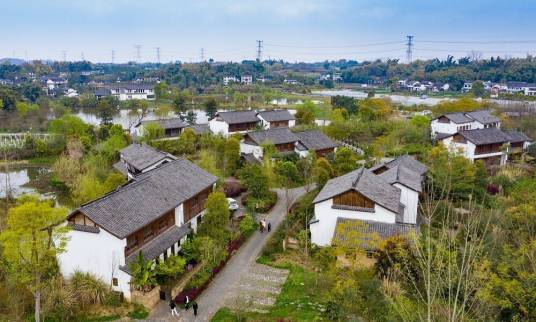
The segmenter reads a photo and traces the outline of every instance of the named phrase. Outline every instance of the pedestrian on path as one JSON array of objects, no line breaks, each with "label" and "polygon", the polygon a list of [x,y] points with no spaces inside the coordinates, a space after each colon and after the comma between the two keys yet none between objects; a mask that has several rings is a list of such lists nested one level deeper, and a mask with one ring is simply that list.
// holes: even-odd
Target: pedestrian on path
[{"label": "pedestrian on path", "polygon": [[259,222],[259,229],[262,234],[264,232],[264,228],[262,220]]},{"label": "pedestrian on path", "polygon": [[267,231],[270,232],[271,230],[271,224],[272,223],[268,222],[267,227]]},{"label": "pedestrian on path", "polygon": [[185,310],[188,310],[190,305],[190,300],[188,295],[186,295],[184,301]]},{"label": "pedestrian on path", "polygon": [[177,310],[175,301],[172,299],[171,298],[169,305],[169,306],[171,310],[171,315],[174,316],[176,315],[178,318],[179,314]]},{"label": "pedestrian on path", "polygon": [[198,303],[194,300],[192,303],[193,313],[194,311],[194,316],[197,316],[198,308]]}]

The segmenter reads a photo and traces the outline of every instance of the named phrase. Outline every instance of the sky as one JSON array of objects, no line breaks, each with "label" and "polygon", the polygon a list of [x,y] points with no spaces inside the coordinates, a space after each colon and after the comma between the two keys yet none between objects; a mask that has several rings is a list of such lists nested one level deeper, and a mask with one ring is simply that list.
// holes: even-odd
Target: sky
[{"label": "sky", "polygon": [[[229,0],[223,1],[195,0],[0,0],[0,57],[15,57],[26,59],[80,60],[83,58],[95,62],[112,62],[112,50],[115,62],[138,61],[157,62],[159,49],[161,62],[180,61],[198,61],[211,58],[217,61],[237,61],[256,58],[257,40],[262,40],[262,59],[279,59],[308,62],[338,59],[370,60],[391,58],[406,61],[406,35],[414,35],[413,59],[438,57],[443,58],[450,54],[456,57],[466,56],[473,51],[484,57],[499,55],[513,57],[536,53],[536,36],[531,35],[536,28],[536,1],[526,0],[448,0]],[[139,44],[139,58],[136,48]]]}]

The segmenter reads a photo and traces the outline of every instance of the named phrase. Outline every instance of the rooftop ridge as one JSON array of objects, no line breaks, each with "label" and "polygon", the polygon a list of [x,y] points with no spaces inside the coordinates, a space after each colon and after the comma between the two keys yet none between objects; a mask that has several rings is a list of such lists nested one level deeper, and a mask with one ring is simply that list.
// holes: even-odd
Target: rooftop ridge
[{"label": "rooftop ridge", "polygon": [[353,188],[357,188],[356,187],[364,171],[364,168],[362,167],[358,170],[356,178],[353,180],[352,185]]}]

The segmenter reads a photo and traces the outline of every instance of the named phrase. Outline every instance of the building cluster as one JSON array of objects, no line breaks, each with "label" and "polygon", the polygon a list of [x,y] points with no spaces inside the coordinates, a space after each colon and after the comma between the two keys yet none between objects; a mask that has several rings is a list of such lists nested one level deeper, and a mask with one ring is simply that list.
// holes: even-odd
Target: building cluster
[{"label": "building cluster", "polygon": [[505,165],[509,157],[514,158],[525,150],[532,141],[522,132],[501,129],[501,120],[497,117],[491,114],[489,110],[476,110],[478,111],[450,113],[441,115],[433,119],[431,123],[431,135],[436,141],[441,142],[453,153],[457,153],[464,156],[472,161],[482,160],[487,166],[496,165]]},{"label": "building cluster", "polygon": [[67,224],[71,227],[66,251],[58,258],[61,271],[66,277],[77,271],[89,272],[110,283],[114,291],[121,292],[127,300],[131,299],[132,291],[130,283],[132,279],[131,265],[141,251],[146,260],[156,263],[178,253],[189,232],[195,232],[203,217],[208,196],[214,189],[217,178],[203,170],[185,158],[177,158],[144,145],[134,144],[121,151],[121,162],[115,166],[128,175],[129,181],[109,194],[81,206],[68,215]]},{"label": "building cluster", "polygon": [[451,90],[451,86],[447,83],[436,83],[429,81],[420,81],[404,80],[400,80],[396,83],[400,90],[405,90],[411,92],[434,92],[447,91]]},{"label": "building cluster", "polygon": [[106,86],[95,89],[93,93],[98,100],[104,97],[111,96],[116,97],[119,101],[134,100],[153,100],[156,98],[153,84],[139,83],[125,83],[120,82],[112,84]]},{"label": "building cluster", "polygon": [[310,221],[311,242],[319,246],[327,246],[349,237],[344,232],[345,226],[349,221],[354,223],[346,226],[359,231],[353,233],[351,238],[361,238],[362,246],[368,250],[374,250],[376,246],[367,242],[375,236],[381,239],[396,235],[402,235],[418,230],[418,215],[419,197],[427,170],[426,166],[410,156],[404,155],[388,162],[380,164],[368,169],[363,167],[338,177],[329,180],[314,199],[314,216]]}]

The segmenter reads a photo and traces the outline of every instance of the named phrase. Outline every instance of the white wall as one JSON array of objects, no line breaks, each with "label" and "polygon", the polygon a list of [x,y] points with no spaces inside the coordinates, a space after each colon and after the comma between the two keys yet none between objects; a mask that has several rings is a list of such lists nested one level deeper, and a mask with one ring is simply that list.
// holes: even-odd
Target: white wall
[{"label": "white wall", "polygon": [[333,209],[331,208],[333,204],[333,199],[328,199],[328,200],[315,204],[315,218],[319,221],[310,225],[311,237],[311,242],[319,246],[324,246],[329,245],[334,234],[337,220],[338,217],[344,218],[366,220],[376,221],[388,223],[395,223],[397,214],[377,204],[375,204],[374,212],[367,212]]},{"label": "white wall", "polygon": [[220,134],[224,136],[228,136],[229,132],[229,125],[225,122],[217,120],[217,118],[214,118],[208,122],[209,126],[210,129],[213,134]]},{"label": "white wall", "polygon": [[296,121],[294,120],[289,120],[289,127],[294,127],[296,123]]},{"label": "white wall", "polygon": [[263,156],[263,150],[261,146],[241,142],[240,145],[240,153],[252,153],[257,159],[261,159]]},{"label": "white wall", "polygon": [[400,202],[405,206],[403,218],[404,223],[412,224],[416,224],[419,199],[419,194],[418,192],[398,183],[396,183],[393,185],[401,190],[401,195]]},{"label": "white wall", "polygon": [[454,142],[453,137],[449,137],[441,140],[448,149],[450,153],[461,155],[470,160],[473,161],[480,159],[497,156],[501,156],[501,160],[500,164],[503,165],[507,162],[507,155],[502,151],[484,154],[475,155],[476,145],[469,141],[468,140],[466,144],[462,143]]},{"label": "white wall", "polygon": [[85,272],[89,272],[101,278],[107,285],[112,285],[112,277],[118,278],[118,286],[112,286],[113,290],[123,292],[125,298],[130,299],[130,276],[118,268],[125,265],[124,250],[126,243],[126,239],[119,239],[101,228],[98,234],[72,230],[68,232],[69,240],[66,247],[66,251],[58,257],[61,273],[68,278],[71,274],[77,270]]}]

